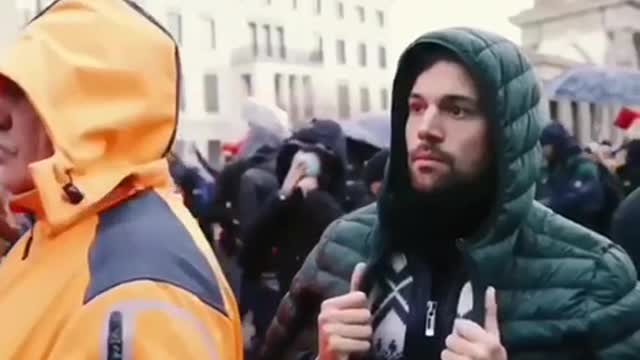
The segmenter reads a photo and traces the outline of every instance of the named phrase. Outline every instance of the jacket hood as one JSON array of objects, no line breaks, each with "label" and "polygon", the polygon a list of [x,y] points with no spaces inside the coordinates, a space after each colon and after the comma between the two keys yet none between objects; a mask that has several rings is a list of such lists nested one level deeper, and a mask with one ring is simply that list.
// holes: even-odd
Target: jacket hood
[{"label": "jacket hood", "polygon": [[328,165],[327,161],[331,164],[328,172],[330,176],[330,180],[327,190],[335,196],[342,196],[344,189],[346,176],[347,160],[346,139],[339,124],[331,120],[314,120],[311,125],[295,132],[290,138],[285,141],[278,154],[276,165],[276,172],[279,182],[283,182],[289,170],[293,157],[297,151],[303,148],[314,150],[319,150],[323,155],[323,173]]},{"label": "jacket hood", "polygon": [[567,159],[570,157],[581,153],[582,151],[574,137],[567,131],[563,125],[557,122],[553,122],[546,126],[542,132],[540,139],[541,146],[552,145],[559,159]]},{"label": "jacket hood", "polygon": [[[54,146],[54,156],[30,165],[36,189],[30,193],[18,195],[13,202],[12,207],[34,213],[54,228],[64,227],[111,202],[114,190],[126,182],[134,188],[170,184],[165,156],[171,147],[177,126],[180,80],[180,66],[178,49],[170,34],[133,2],[122,0],[56,0],[25,27],[15,43],[0,60],[0,74],[12,80],[22,88],[39,114]],[[74,188],[77,196],[69,196],[68,187]]]},{"label": "jacket hood", "polygon": [[496,157],[497,179],[496,199],[487,222],[466,244],[477,246],[489,241],[501,240],[512,234],[517,226],[522,223],[533,204],[536,178],[542,154],[538,145],[541,128],[540,90],[533,69],[515,44],[499,36],[467,28],[453,28],[426,34],[419,38],[407,48],[399,60],[398,68],[393,84],[390,158],[385,183],[378,207],[380,221],[383,231],[391,216],[390,212],[395,202],[410,198],[414,191],[410,185],[405,136],[405,127],[408,114],[408,96],[415,80],[421,71],[416,72],[414,64],[418,54],[443,48],[455,53],[476,81],[486,101],[487,117],[490,122]]}]

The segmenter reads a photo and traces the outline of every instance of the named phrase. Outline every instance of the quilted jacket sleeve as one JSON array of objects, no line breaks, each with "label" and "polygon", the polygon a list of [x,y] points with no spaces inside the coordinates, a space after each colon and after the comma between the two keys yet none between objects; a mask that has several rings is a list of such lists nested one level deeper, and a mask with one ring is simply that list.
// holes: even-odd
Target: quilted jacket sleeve
[{"label": "quilted jacket sleeve", "polygon": [[590,343],[593,349],[594,358],[600,360],[625,360],[637,359],[640,352],[640,286],[637,281],[637,276],[634,268],[627,256],[617,245],[610,244],[600,259],[596,267],[592,284],[593,308],[589,317]]},{"label": "quilted jacket sleeve", "polygon": [[313,352],[315,348],[315,319],[320,305],[323,300],[323,296],[318,290],[319,280],[319,268],[318,263],[328,241],[332,238],[339,221],[328,227],[321,240],[307,258],[302,267],[292,282],[290,289],[281,302],[274,319],[268,330],[265,342],[261,352],[260,359],[265,360],[295,359],[300,358],[305,353]]},{"label": "quilted jacket sleeve", "polygon": [[350,276],[356,264],[368,260],[369,248],[366,240],[372,228],[370,220],[361,220],[375,218],[375,208],[372,207],[359,215],[349,215],[332,223],[324,233],[321,240],[308,257],[293,281],[289,293],[285,296],[269,329],[260,358],[264,360],[281,360],[314,358],[317,350],[317,332],[316,323],[322,301],[348,292]]}]

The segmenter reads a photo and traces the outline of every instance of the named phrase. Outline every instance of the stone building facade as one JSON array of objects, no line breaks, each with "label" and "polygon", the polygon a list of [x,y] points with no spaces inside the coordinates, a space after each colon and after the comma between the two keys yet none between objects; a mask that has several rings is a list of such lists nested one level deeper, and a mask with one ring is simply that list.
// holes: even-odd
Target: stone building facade
[{"label": "stone building facade", "polygon": [[[640,70],[640,0],[536,0],[533,7],[514,16],[511,21],[522,29],[522,46],[529,55],[538,72],[543,85],[572,68],[582,64]],[[613,122],[622,104],[595,104],[576,102],[564,99],[548,99],[549,117],[566,125],[583,144],[607,139],[617,143],[622,142],[622,133],[613,127]],[[623,104],[633,106],[640,104]]]}]

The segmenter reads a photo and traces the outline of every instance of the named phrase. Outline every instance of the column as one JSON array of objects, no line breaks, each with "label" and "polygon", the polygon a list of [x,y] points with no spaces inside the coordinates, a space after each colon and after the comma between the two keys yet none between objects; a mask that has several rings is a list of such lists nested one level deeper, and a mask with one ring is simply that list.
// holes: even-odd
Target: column
[{"label": "column", "polygon": [[574,133],[573,122],[573,118],[571,106],[571,102],[565,99],[558,99],[558,117],[557,121],[559,121],[566,129],[572,133]]},{"label": "column", "polygon": [[576,138],[580,145],[585,145],[592,141],[597,134],[593,134],[593,124],[594,120],[591,115],[590,104],[585,102],[580,102],[578,105],[578,110],[579,118],[578,125],[580,129],[576,134],[581,138]]}]

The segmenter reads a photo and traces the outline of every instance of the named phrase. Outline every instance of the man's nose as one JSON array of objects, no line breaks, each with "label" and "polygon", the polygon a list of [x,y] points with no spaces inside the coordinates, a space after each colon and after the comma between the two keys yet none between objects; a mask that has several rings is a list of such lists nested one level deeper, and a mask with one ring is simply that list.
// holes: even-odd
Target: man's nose
[{"label": "man's nose", "polygon": [[439,142],[443,141],[444,137],[444,131],[442,125],[441,120],[438,115],[438,110],[436,106],[430,106],[424,112],[421,117],[419,126],[418,131],[418,137],[422,140],[433,142]]}]

